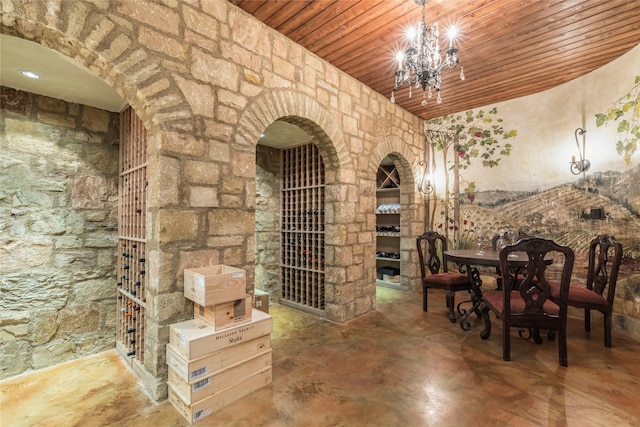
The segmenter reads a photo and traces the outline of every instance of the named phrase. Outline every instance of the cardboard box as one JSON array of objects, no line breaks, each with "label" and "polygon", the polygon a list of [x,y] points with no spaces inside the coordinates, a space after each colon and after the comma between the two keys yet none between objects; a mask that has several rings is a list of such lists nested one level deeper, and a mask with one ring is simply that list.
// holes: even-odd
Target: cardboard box
[{"label": "cardboard box", "polygon": [[400,281],[400,275],[389,275],[383,274],[383,280],[386,281],[395,283],[399,283]]},{"label": "cardboard box", "polygon": [[169,401],[174,407],[188,422],[193,423],[198,421],[261,388],[272,382],[272,368],[270,367],[258,373],[242,380],[236,384],[218,393],[212,395],[190,405],[182,401],[179,396],[173,389],[170,383],[168,388]]},{"label": "cardboard box", "polygon": [[232,366],[240,361],[247,360],[258,355],[271,348],[271,339],[270,335],[265,335],[254,339],[247,341],[193,360],[189,360],[177,352],[172,344],[167,344],[166,349],[167,365],[183,380],[191,384],[215,372]]},{"label": "cardboard box", "polygon": [[254,293],[254,303],[253,307],[262,311],[269,314],[269,293],[255,288]]},{"label": "cardboard box", "polygon": [[169,340],[177,354],[189,360],[196,359],[225,348],[272,333],[272,319],[270,315],[259,310],[252,309],[252,321],[220,331],[215,329],[211,325],[196,319],[188,320],[170,325],[170,335]]},{"label": "cardboard box", "polygon": [[194,318],[209,324],[217,330],[225,329],[247,322],[251,321],[252,303],[252,294],[246,294],[245,298],[237,300],[209,306],[203,306],[198,304],[194,304]]},{"label": "cardboard box", "polygon": [[213,373],[194,382],[190,383],[184,380],[169,367],[168,376],[168,384],[172,386],[173,391],[179,396],[182,401],[189,405],[201,400],[213,394],[218,393],[234,385],[248,377],[257,373],[271,366],[272,362],[272,350],[268,349],[261,354],[222,370]]},{"label": "cardboard box", "polygon": [[245,282],[245,271],[240,269],[224,265],[212,265],[214,266],[184,269],[184,293],[185,297],[202,306],[209,306],[237,300],[244,298],[246,293]]}]

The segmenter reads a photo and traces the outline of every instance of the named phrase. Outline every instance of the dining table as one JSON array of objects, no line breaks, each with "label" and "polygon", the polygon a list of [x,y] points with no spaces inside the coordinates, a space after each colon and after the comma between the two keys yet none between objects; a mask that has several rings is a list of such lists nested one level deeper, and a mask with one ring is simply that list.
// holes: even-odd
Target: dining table
[{"label": "dining table", "polygon": [[[489,249],[454,249],[443,252],[443,261],[458,264],[460,272],[468,274],[471,284],[470,294],[472,306],[469,310],[458,310],[461,314],[460,325],[463,330],[470,330],[471,326],[467,319],[470,314],[475,312],[479,314],[478,310],[482,300],[482,280],[478,267],[500,267],[499,250]],[[517,277],[518,272],[525,268],[528,262],[528,256],[526,252],[514,252],[509,255],[508,259],[510,276]],[[545,263],[552,264],[553,258],[545,258]]]}]

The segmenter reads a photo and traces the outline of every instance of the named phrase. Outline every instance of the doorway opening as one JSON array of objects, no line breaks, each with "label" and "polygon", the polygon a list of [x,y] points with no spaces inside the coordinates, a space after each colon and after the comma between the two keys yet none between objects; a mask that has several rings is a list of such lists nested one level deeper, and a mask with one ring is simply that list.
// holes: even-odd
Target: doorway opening
[{"label": "doorway opening", "polygon": [[325,295],[325,166],[316,142],[326,140],[326,135],[314,124],[303,126],[307,121],[295,116],[277,120],[265,129],[256,148],[256,264],[255,269],[256,289],[269,292],[271,303],[279,303],[324,317]]},{"label": "doorway opening", "polygon": [[401,206],[400,202],[401,184],[399,171],[391,157],[387,156],[382,161],[378,169],[376,177],[376,285],[397,289],[407,289],[401,282]]}]

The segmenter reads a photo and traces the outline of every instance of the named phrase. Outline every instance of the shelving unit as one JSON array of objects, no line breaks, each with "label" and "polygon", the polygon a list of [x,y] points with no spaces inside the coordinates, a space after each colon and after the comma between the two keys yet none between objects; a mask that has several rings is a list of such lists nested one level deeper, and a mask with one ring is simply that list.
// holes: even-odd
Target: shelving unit
[{"label": "shelving unit", "polygon": [[117,299],[116,332],[118,346],[121,352],[144,363],[144,336],[146,301],[146,215],[147,181],[146,173],[147,161],[147,132],[131,107],[120,113],[120,164],[118,216]]},{"label": "shelving unit", "polygon": [[[385,159],[378,169],[377,180],[376,236],[376,261],[377,285],[396,288],[402,288],[400,281],[400,180],[398,172],[394,164]],[[384,274],[385,269],[391,272],[397,272],[397,274]]]},{"label": "shelving unit", "polygon": [[281,258],[281,303],[294,305],[314,311],[323,312],[325,307],[324,290],[325,239],[324,192],[325,183],[324,164],[314,143],[282,150],[281,243],[282,247]]}]

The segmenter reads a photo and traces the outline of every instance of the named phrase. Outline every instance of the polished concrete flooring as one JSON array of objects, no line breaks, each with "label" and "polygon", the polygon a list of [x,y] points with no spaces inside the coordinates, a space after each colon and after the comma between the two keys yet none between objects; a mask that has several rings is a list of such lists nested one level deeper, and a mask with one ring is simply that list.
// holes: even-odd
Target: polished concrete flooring
[{"label": "polished concrete flooring", "polygon": [[[493,334],[487,342],[480,339],[481,321],[473,316],[472,331],[466,332],[448,321],[442,293],[430,291],[430,312],[421,312],[421,295],[381,288],[378,292],[378,310],[346,324],[339,325],[281,306],[270,307],[275,322],[272,337],[274,382],[196,423],[201,426],[412,426],[640,426],[640,344],[614,331],[612,349],[604,348],[601,316],[595,314],[596,322],[590,335],[585,333],[580,319],[572,317],[569,322],[569,368],[558,366],[556,343],[545,341],[541,346],[521,339],[513,332],[511,363],[501,359],[501,328],[494,324]],[[119,426],[156,427],[189,425],[168,402],[154,403],[143,393],[134,376],[113,351],[0,382],[0,427],[38,426]]]}]

